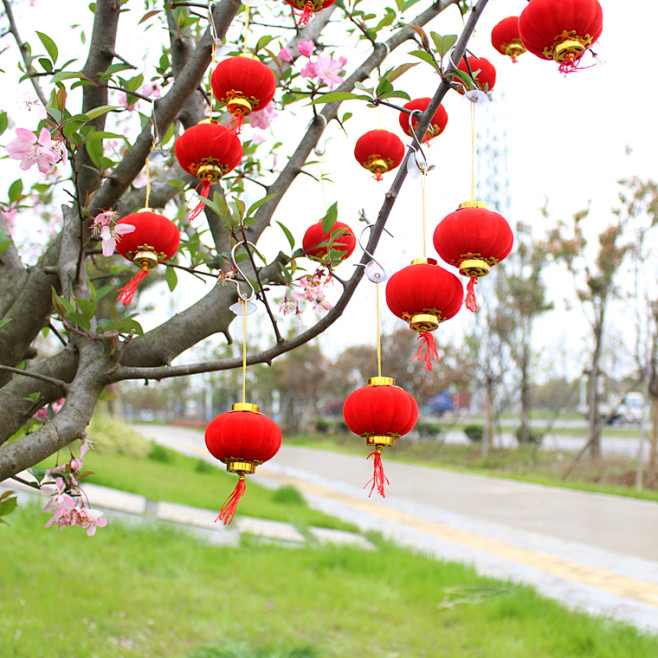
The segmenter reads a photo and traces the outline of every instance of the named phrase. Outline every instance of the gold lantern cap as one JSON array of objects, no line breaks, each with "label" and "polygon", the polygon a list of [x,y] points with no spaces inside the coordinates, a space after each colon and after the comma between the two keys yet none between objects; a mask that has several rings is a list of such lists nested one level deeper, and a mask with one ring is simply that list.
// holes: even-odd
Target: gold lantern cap
[{"label": "gold lantern cap", "polygon": [[259,406],[256,404],[244,402],[239,403],[234,403],[232,406],[232,411],[246,411],[259,413]]},{"label": "gold lantern cap", "polygon": [[375,376],[377,377],[372,377],[368,379],[368,386],[386,386],[384,385],[392,386],[396,384],[394,378],[382,376]]},{"label": "gold lantern cap", "polygon": [[481,208],[486,209],[487,205],[483,202],[477,201],[473,200],[475,201],[468,201],[464,202],[459,205],[459,209],[468,208]]},{"label": "gold lantern cap", "polygon": [[436,265],[437,265],[437,261],[436,259],[423,257],[424,258],[418,258],[414,259],[411,261],[411,265],[423,264]]}]

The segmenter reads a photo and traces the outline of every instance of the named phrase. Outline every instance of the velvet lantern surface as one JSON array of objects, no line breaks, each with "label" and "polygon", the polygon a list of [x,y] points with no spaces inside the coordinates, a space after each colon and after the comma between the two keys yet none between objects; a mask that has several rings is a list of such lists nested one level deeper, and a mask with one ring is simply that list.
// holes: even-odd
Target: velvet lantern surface
[{"label": "velvet lantern surface", "polygon": [[245,117],[252,112],[264,109],[273,99],[276,89],[276,80],[272,70],[257,58],[246,55],[240,55],[222,60],[216,67],[211,76],[211,84],[214,96],[227,107],[233,118],[230,123],[239,133]]},{"label": "velvet lantern surface", "polygon": [[294,8],[303,11],[296,24],[300,27],[306,25],[310,20],[314,14],[334,4],[335,0],[283,0],[288,4]]},{"label": "velvet lantern surface", "polygon": [[374,174],[376,180],[381,181],[383,174],[398,167],[404,158],[405,152],[404,144],[398,136],[388,131],[381,129],[375,129],[364,134],[356,142],[354,153],[356,159],[360,165]]},{"label": "velvet lantern surface", "polygon": [[369,378],[367,386],[358,389],[350,394],[344,403],[343,412],[345,423],[352,432],[366,439],[367,443],[376,448],[367,458],[374,457],[374,476],[365,486],[372,483],[370,494],[376,489],[381,496],[385,497],[384,485],[389,483],[384,474],[381,458],[381,448],[393,445],[396,439],[408,433],[415,426],[419,413],[417,404],[413,396],[400,387],[395,386],[393,378],[379,377]]},{"label": "velvet lantern surface", "polygon": [[178,228],[168,219],[160,214],[148,209],[143,209],[137,212],[127,215],[118,221],[117,225],[125,224],[134,226],[135,230],[129,233],[122,234],[116,245],[117,252],[142,268],[127,284],[116,291],[120,293],[116,300],[121,300],[124,305],[128,305],[132,300],[140,282],[148,276],[149,270],[155,267],[160,263],[173,257],[177,252],[180,240],[180,234]]},{"label": "velvet lantern surface", "polygon": [[465,304],[472,312],[477,310],[474,288],[478,278],[487,275],[490,268],[507,257],[513,246],[513,233],[508,223],[502,215],[487,209],[485,204],[478,202],[468,202],[461,204],[459,209],[448,215],[437,225],[433,237],[434,247],[443,260],[452,265],[459,267],[460,274],[469,277]]},{"label": "velvet lantern surface", "polygon": [[200,201],[190,214],[190,221],[196,218],[202,211],[205,205],[203,199],[208,197],[211,184],[217,182],[239,164],[243,156],[243,149],[240,140],[234,130],[216,122],[202,122],[186,130],[177,140],[174,147],[176,157],[181,167],[198,178],[201,182],[201,187],[199,191]]},{"label": "velvet lantern surface", "polygon": [[[432,118],[423,139],[423,143],[427,142],[431,139],[439,135],[445,130],[448,120],[448,114],[443,106],[439,105],[438,109]],[[417,130],[419,116],[416,112],[413,116],[405,113],[400,113],[399,118],[399,123],[404,133],[409,136],[413,136],[411,128]],[[430,97],[426,97],[411,100],[402,107],[412,111],[417,110],[423,113],[431,101]]]},{"label": "velvet lantern surface", "polygon": [[278,425],[272,420],[259,412],[258,405],[247,403],[235,403],[231,411],[221,414],[212,420],[207,427],[205,434],[205,441],[208,451],[217,459],[226,465],[227,471],[236,473],[240,476],[237,485],[222,507],[216,521],[222,520],[225,525],[230,524],[234,517],[239,500],[244,494],[246,486],[245,475],[254,473],[257,466],[274,457],[280,448],[282,436]]},{"label": "velvet lantern surface", "polygon": [[463,300],[463,287],[459,278],[450,272],[438,266],[436,260],[428,258],[421,258],[415,260],[408,266],[393,274],[386,284],[386,302],[392,313],[409,324],[410,329],[417,331],[422,342],[414,358],[424,359],[426,368],[432,371],[432,357],[439,361],[437,349],[431,332],[437,329],[439,324],[451,318],[460,310]]},{"label": "velvet lantern surface", "polygon": [[526,49],[542,59],[553,60],[559,63],[560,72],[571,72],[577,68],[578,62],[586,50],[594,44],[602,33],[602,9],[598,0],[531,0],[519,17],[519,29],[522,42]]},{"label": "velvet lantern surface", "polygon": [[333,264],[347,259],[354,251],[356,244],[356,238],[352,230],[347,224],[336,221],[328,232],[324,232],[322,220],[310,226],[306,231],[303,238],[302,245],[306,256],[325,264]]},{"label": "velvet lantern surface", "polygon": [[512,62],[516,63],[519,56],[527,51],[521,40],[519,29],[519,16],[510,16],[503,19],[492,28],[491,39],[493,47],[500,53],[511,58]]},{"label": "velvet lantern surface", "polygon": [[[496,79],[496,68],[485,58],[466,55],[461,61],[457,69],[467,74],[470,78],[474,80],[480,90],[487,92],[492,91],[495,85]],[[457,90],[462,95],[469,89],[464,89],[463,83],[458,85]]]}]

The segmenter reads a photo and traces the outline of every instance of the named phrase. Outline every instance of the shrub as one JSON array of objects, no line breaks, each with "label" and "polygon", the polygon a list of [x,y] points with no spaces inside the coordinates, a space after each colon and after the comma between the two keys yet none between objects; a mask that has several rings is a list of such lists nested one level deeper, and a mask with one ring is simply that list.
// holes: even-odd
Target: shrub
[{"label": "shrub", "polygon": [[306,502],[299,490],[292,486],[283,486],[273,491],[271,498],[272,502],[288,505],[306,505]]},{"label": "shrub", "polygon": [[470,441],[475,442],[481,441],[483,437],[484,433],[484,426],[477,424],[472,424],[465,426],[463,431]]},{"label": "shrub", "polygon": [[441,433],[442,427],[440,423],[429,421],[421,421],[417,423],[416,428],[419,434],[423,437],[435,437]]},{"label": "shrub", "polygon": [[165,463],[169,463],[173,462],[173,456],[171,451],[160,445],[152,441],[150,451],[147,458],[156,462]]},{"label": "shrub", "polygon": [[541,445],[543,438],[543,433],[536,429],[529,427],[526,428],[526,440],[522,442],[522,427],[518,426],[515,431],[515,436],[518,443],[521,444],[525,443],[528,444]]},{"label": "shrub", "polygon": [[326,434],[330,431],[332,427],[332,423],[327,420],[322,418],[318,418],[315,423],[315,427],[316,431],[322,434]]},{"label": "shrub", "polygon": [[213,472],[218,468],[207,461],[200,458],[196,460],[194,470],[199,473],[206,473]]}]

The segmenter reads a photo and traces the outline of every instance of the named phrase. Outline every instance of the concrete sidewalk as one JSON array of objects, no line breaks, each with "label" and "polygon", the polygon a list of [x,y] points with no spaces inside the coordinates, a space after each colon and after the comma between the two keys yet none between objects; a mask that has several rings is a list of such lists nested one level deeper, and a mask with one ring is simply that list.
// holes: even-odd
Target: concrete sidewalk
[{"label": "concrete sidewalk", "polygon": [[[259,468],[253,479],[272,486],[287,484],[297,487],[314,507],[359,525],[362,530],[376,530],[401,545],[419,549],[438,558],[471,564],[482,574],[527,583],[566,606],[632,624],[658,634],[658,503],[537,485],[396,463],[383,460],[390,483],[385,500],[374,494],[371,499],[361,487],[372,477],[372,464],[362,457],[284,445],[274,459]],[[173,448],[207,458],[202,433],[184,428],[148,426],[137,428],[143,434]]]}]

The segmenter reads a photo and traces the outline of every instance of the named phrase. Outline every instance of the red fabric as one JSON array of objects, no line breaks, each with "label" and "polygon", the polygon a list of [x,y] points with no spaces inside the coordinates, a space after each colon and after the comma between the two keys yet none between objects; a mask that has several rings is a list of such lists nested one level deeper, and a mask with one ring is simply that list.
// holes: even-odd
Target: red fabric
[{"label": "red fabric", "polygon": [[[496,69],[486,58],[467,55],[461,61],[458,67],[459,70],[464,72],[468,75],[472,74],[480,89],[484,91],[492,91],[495,85],[496,79]],[[459,84],[457,90],[461,95],[465,91]],[[468,60],[468,67],[465,61]]]},{"label": "red fabric", "polygon": [[416,353],[411,360],[417,359],[418,361],[424,360],[426,369],[432,372],[433,368],[432,359],[435,359],[440,364],[441,362],[435,342],[432,333],[425,331],[420,331],[418,337],[422,342]]},{"label": "red fabric", "polygon": [[377,386],[369,385],[357,389],[349,395],[344,404],[343,413],[346,424],[351,431],[359,436],[378,435],[386,436],[397,435],[401,436],[409,432],[415,426],[418,416],[418,406],[413,396],[401,388],[393,385],[385,385]]},{"label": "red fabric", "polygon": [[226,169],[224,173],[232,170],[239,164],[243,156],[243,150],[242,145],[234,130],[217,123],[200,123],[189,128],[177,139],[174,148],[177,159],[181,167],[189,173],[197,175],[198,166],[211,159]]},{"label": "red fabric", "polygon": [[475,292],[475,286],[478,281],[476,277],[471,277],[467,286],[467,293],[465,299],[465,307],[472,312],[477,312],[478,310],[477,302]]},{"label": "red fabric", "polygon": [[[441,104],[430,122],[430,126],[423,139],[424,143],[439,135],[445,130],[448,120],[448,113]],[[411,100],[402,107],[409,110],[417,110],[424,111],[432,100],[428,97]],[[404,133],[409,136],[413,136],[409,125],[411,116],[405,113],[400,113],[399,118],[399,123]],[[418,123],[418,117],[414,115],[412,126],[416,130]]]},{"label": "red fabric", "polygon": [[302,15],[297,25],[300,27],[308,23],[313,13],[316,13],[334,4],[335,0],[284,0],[286,3],[295,8],[303,11]]},{"label": "red fabric", "polygon": [[543,52],[545,48],[552,48],[556,44],[561,42],[563,33],[574,31],[577,36],[582,37],[589,34],[593,44],[600,37],[602,30],[602,8],[597,0],[531,0],[519,17],[519,28],[521,40],[528,51],[543,59],[552,59],[552,54],[547,57]]},{"label": "red fabric", "polygon": [[363,488],[367,488],[368,484],[372,484],[369,494],[370,498],[376,487],[378,493],[385,499],[385,491],[384,486],[390,484],[389,479],[385,476],[381,454],[374,450],[367,458],[374,457],[373,472],[373,478],[366,483]]},{"label": "red fabric", "polygon": [[322,226],[321,221],[312,225],[307,229],[303,238],[302,245],[307,257],[322,261],[328,257],[328,243],[332,235],[338,235],[334,239],[332,245],[332,250],[342,252],[341,260],[347,259],[354,251],[356,244],[356,238],[352,230],[347,224],[340,222],[335,222],[331,230],[325,233]]},{"label": "red fabric", "polygon": [[243,475],[238,481],[234,489],[222,506],[220,513],[214,522],[217,522],[223,519],[224,525],[230,525],[235,515],[239,501],[245,493],[246,487],[246,482]]},{"label": "red fabric", "polygon": [[360,165],[376,174],[379,181],[382,172],[377,172],[368,166],[368,162],[371,157],[376,156],[386,160],[388,167],[387,172],[399,166],[403,159],[405,154],[405,146],[398,136],[388,131],[380,129],[376,129],[366,133],[359,138],[356,143],[354,153],[356,159]]},{"label": "red fabric", "polygon": [[273,98],[276,90],[276,80],[272,70],[258,59],[240,55],[233,57],[229,57],[221,61],[216,67],[211,76],[211,84],[214,95],[221,102],[227,105],[229,110],[234,113],[230,106],[232,92],[238,92],[248,100],[256,98],[256,103],[252,106],[251,111],[258,111],[264,109]]},{"label": "red fabric", "polygon": [[511,57],[513,62],[516,62],[516,56],[509,55],[507,48],[511,45],[517,45],[525,50],[520,38],[519,27],[519,16],[510,16],[503,19],[492,28],[491,38],[492,44],[495,49],[502,54]]},{"label": "red fabric", "polygon": [[145,268],[141,270],[134,276],[131,279],[126,285],[117,290],[120,294],[117,296],[116,301],[121,300],[124,306],[126,306],[131,303],[141,281],[148,276],[148,269]]},{"label": "red fabric", "polygon": [[156,252],[165,254],[165,258],[158,261],[166,260],[173,257],[178,249],[180,238],[180,234],[176,226],[164,216],[149,210],[142,210],[126,216],[119,220],[116,224],[130,224],[136,227],[133,232],[122,234],[120,240],[117,240],[116,251],[132,262],[134,252],[141,246],[148,245],[154,248]]},{"label": "red fabric", "polygon": [[386,303],[393,314],[406,320],[405,315],[413,315],[425,312],[440,312],[440,322],[452,317],[460,310],[463,300],[463,286],[458,277],[435,264],[420,263],[405,267],[392,275],[386,285]]},{"label": "red fabric", "polygon": [[281,445],[281,431],[275,422],[266,416],[257,412],[249,411],[229,411],[218,416],[211,421],[206,429],[205,438],[207,449],[217,459],[223,462],[231,458],[247,461],[259,461],[264,462],[272,458],[278,451]]},{"label": "red fabric", "polygon": [[512,249],[514,240],[512,231],[508,223],[502,215],[484,208],[468,207],[458,209],[445,217],[437,226],[433,235],[434,248],[445,262],[457,266],[464,260],[470,258],[469,254],[479,254],[484,260],[492,258],[499,262],[506,258]]}]

